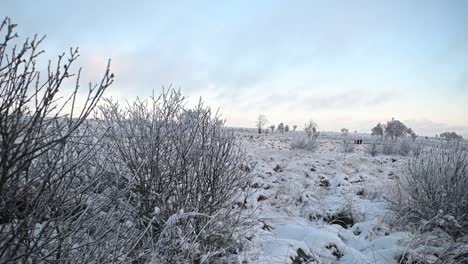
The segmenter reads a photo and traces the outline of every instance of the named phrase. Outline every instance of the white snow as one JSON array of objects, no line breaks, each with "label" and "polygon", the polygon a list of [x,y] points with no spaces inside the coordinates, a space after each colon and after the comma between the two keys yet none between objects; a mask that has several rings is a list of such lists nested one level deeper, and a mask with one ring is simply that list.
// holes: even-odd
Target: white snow
[{"label": "white snow", "polygon": [[[259,220],[258,228],[252,240],[251,247],[245,257],[247,263],[293,263],[299,249],[306,253],[309,263],[397,263],[398,258],[407,252],[407,242],[412,238],[408,232],[400,232],[391,226],[393,214],[388,210],[385,198],[405,161],[402,157],[382,156],[373,157],[366,153],[363,145],[358,145],[354,153],[343,153],[339,140],[321,137],[318,151],[292,150],[289,145],[290,133],[285,135],[279,134],[258,135],[253,133],[236,133],[255,165],[253,172],[255,176],[252,186],[256,191],[247,205],[256,210]],[[346,224],[347,219],[335,218],[341,214],[353,218],[354,222]]]}]

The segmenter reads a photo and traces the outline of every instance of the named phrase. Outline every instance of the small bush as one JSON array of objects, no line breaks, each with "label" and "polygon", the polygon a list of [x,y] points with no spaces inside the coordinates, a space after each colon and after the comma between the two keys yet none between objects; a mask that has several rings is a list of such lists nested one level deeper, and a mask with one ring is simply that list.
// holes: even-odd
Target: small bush
[{"label": "small bush", "polygon": [[412,153],[414,157],[419,157],[424,147],[424,145],[420,143],[416,143],[412,144]]},{"label": "small bush", "polygon": [[301,136],[294,137],[290,144],[293,149],[304,149],[310,151],[315,151],[318,147],[317,137],[308,137],[304,135],[303,135]]},{"label": "small bush", "polygon": [[347,138],[346,138],[344,139],[343,139],[342,143],[343,151],[346,153],[351,153],[355,151],[355,146],[352,140],[351,140]]},{"label": "small bush", "polygon": [[468,154],[458,145],[446,145],[422,150],[419,156],[412,158],[409,162],[405,174],[397,180],[396,191],[394,199],[392,202],[396,211],[405,219],[409,221],[428,221],[453,233],[462,228],[461,224],[468,223],[468,179]]},{"label": "small bush", "polygon": [[152,226],[152,232],[144,232],[148,242],[137,246],[132,255],[142,261],[149,259],[145,252],[153,252],[159,263],[195,262],[208,255],[210,260],[235,251],[239,241],[234,238],[246,222],[242,206],[237,206],[243,192],[250,184],[250,175],[241,169],[244,163],[244,154],[239,148],[232,133],[225,128],[222,120],[201,102],[193,110],[184,106],[185,98],[177,91],[172,90],[164,93],[160,97],[143,100],[121,107],[119,103],[108,100],[106,105],[100,108],[103,118],[101,124],[106,132],[105,139],[112,148],[118,166],[113,174],[122,176],[132,187],[132,200],[131,205],[145,222],[142,229]]},{"label": "small bush", "polygon": [[392,155],[396,154],[398,150],[397,146],[393,143],[387,140],[388,141],[384,141],[382,145],[382,153],[386,155]]},{"label": "small bush", "polygon": [[375,156],[378,154],[378,143],[375,141],[371,141],[366,147],[366,149],[365,147],[367,153],[374,157]]},{"label": "small bush", "polygon": [[412,142],[408,139],[404,139],[400,141],[398,145],[398,154],[402,156],[408,156],[412,150]]}]

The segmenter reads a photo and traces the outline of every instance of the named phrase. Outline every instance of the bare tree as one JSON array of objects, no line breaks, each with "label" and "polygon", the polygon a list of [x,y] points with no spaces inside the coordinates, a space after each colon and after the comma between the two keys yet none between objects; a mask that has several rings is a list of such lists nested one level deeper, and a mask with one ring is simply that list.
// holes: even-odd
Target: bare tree
[{"label": "bare tree", "polygon": [[318,129],[318,124],[311,120],[309,122],[305,124],[304,130],[308,138],[317,138],[319,134]]},{"label": "bare tree", "polygon": [[387,122],[386,126],[385,127],[385,135],[393,140],[397,140],[397,138],[402,137],[406,135],[408,131],[408,128],[400,121],[393,118],[392,119],[392,120]]},{"label": "bare tree", "polygon": [[354,142],[353,142],[352,138],[350,138],[349,134],[349,130],[345,128],[343,128],[341,129],[343,140],[342,142],[343,150],[346,153],[350,153],[354,152],[355,148]]},{"label": "bare tree", "polygon": [[444,138],[448,141],[458,141],[463,140],[463,137],[454,132],[445,132],[440,134],[440,138]]},{"label": "bare tree", "polygon": [[270,127],[271,131],[271,133],[273,133],[275,129],[275,125],[271,125]]},{"label": "bare tree", "polygon": [[283,123],[279,123],[281,124],[278,124],[277,130],[281,133],[284,133],[285,131],[285,127]]},{"label": "bare tree", "polygon": [[297,125],[293,125],[293,131],[296,131],[297,127]]},{"label": "bare tree", "polygon": [[257,119],[256,124],[257,129],[258,127],[258,133],[261,134],[263,128],[268,122],[268,121],[265,115],[261,114],[260,114]]},{"label": "bare tree", "polygon": [[[96,85],[90,85],[82,108],[76,106],[81,69],[75,74],[71,72],[71,67],[78,57],[78,49],[70,49],[68,56],[60,55],[56,63],[49,62],[47,72],[40,77],[36,61],[43,52],[39,47],[44,38],[33,37],[16,46],[17,35],[14,31],[16,26],[7,17],[0,26],[0,35],[5,36],[0,44],[0,253],[0,262],[58,262],[67,259],[74,259],[75,255],[86,249],[88,256],[94,256],[99,247],[91,246],[100,243],[105,225],[97,218],[103,204],[97,202],[92,205],[87,205],[87,199],[93,196],[102,176],[93,159],[98,141],[86,120],[98,102],[106,88],[112,84],[113,78],[108,66],[101,81]],[[59,95],[64,82],[74,77],[76,84],[74,90],[67,96]]]},{"label": "bare tree", "polygon": [[372,127],[371,135],[374,136],[380,136],[381,138],[382,141],[383,139],[385,127],[385,125],[383,125],[380,123],[378,123],[373,129]]}]

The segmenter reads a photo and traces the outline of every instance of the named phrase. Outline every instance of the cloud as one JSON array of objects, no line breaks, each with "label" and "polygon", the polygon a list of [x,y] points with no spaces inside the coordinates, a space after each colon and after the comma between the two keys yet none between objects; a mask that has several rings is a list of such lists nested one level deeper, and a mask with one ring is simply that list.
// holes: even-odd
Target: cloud
[{"label": "cloud", "polygon": [[325,110],[349,109],[354,107],[365,108],[370,106],[381,105],[397,100],[399,96],[399,92],[395,90],[372,91],[363,89],[351,89],[334,93],[326,89],[299,89],[289,90],[285,88],[282,90],[270,91],[266,94],[261,94],[260,90],[258,94],[241,95],[237,98],[238,102],[242,108],[253,108],[258,110],[265,109],[271,109],[279,108],[291,110],[302,110],[306,111]]},{"label": "cloud", "polygon": [[412,119],[403,121],[406,125],[410,127],[418,134],[426,136],[434,136],[441,133],[449,131],[450,132],[455,132],[462,135],[464,138],[468,138],[468,126],[459,125],[457,126],[439,122],[435,122],[428,119]]}]

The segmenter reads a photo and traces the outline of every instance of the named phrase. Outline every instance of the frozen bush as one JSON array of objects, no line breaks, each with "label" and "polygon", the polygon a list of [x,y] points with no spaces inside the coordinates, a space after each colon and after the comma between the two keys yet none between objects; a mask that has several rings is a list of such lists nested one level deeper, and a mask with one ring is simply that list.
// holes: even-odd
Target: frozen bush
[{"label": "frozen bush", "polygon": [[367,146],[366,144],[366,149],[365,147],[367,153],[374,157],[375,156],[378,154],[378,143],[374,140],[372,140]]},{"label": "frozen bush", "polygon": [[318,127],[317,123],[312,120],[309,121],[309,122],[305,124],[304,128],[305,134],[306,132],[306,137],[309,139],[316,138],[314,139],[318,138],[319,134]]},{"label": "frozen bush", "polygon": [[117,162],[116,175],[121,175],[132,187],[132,207],[136,208],[140,219],[144,219],[142,230],[151,225],[151,232],[144,233],[148,243],[138,245],[131,255],[140,260],[148,260],[147,252],[152,252],[159,262],[172,263],[200,261],[201,257],[211,252],[210,260],[237,250],[238,240],[234,238],[244,227],[247,220],[243,216],[242,194],[250,182],[250,176],[242,170],[244,159],[243,152],[237,145],[233,134],[224,127],[224,122],[201,102],[193,109],[187,109],[184,105],[185,99],[177,90],[163,91],[161,96],[126,104],[128,107],[121,107],[119,103],[109,100],[105,106],[101,107],[103,131],[107,131],[105,138],[113,148]]},{"label": "frozen bush", "polygon": [[412,141],[411,143],[409,139],[403,139],[399,142],[398,147],[398,154],[402,156],[408,156],[412,150]]},{"label": "frozen bush", "polygon": [[423,149],[424,145],[422,143],[414,142],[416,143],[412,144],[412,152],[413,156],[418,157],[421,153]]},{"label": "frozen bush", "polygon": [[351,153],[355,151],[355,147],[354,142],[350,139],[346,137],[342,142],[343,151],[346,153]]},{"label": "frozen bush", "polygon": [[[75,100],[78,92],[80,71],[75,75],[70,69],[78,56],[78,49],[71,49],[69,56],[60,55],[56,64],[50,63],[47,71],[41,75],[37,68],[37,59],[42,52],[39,47],[43,39],[35,37],[25,40],[22,44],[15,46],[17,36],[14,31],[15,27],[7,17],[0,26],[0,33],[3,42],[0,42],[0,219],[0,263],[45,263],[67,261],[85,263],[95,261],[102,252],[101,243],[106,243],[102,239],[111,224],[104,218],[100,218],[99,212],[109,205],[107,201],[88,203],[88,200],[96,196],[96,189],[100,186],[103,174],[92,158],[96,154],[98,142],[93,127],[88,124],[87,118],[100,99],[104,91],[114,81],[108,66],[99,85],[90,87],[82,108],[76,107]],[[70,81],[72,76],[76,77],[74,90],[68,95],[60,94],[64,82]]]},{"label": "frozen bush", "polygon": [[409,160],[405,173],[397,181],[395,195],[392,202],[394,210],[404,219],[411,222],[427,221],[431,224],[441,227],[454,234],[467,227],[468,219],[468,188],[468,161],[467,152],[462,150],[459,144],[455,145],[451,144],[423,150],[420,155]]},{"label": "frozen bush", "polygon": [[304,149],[310,151],[315,151],[318,147],[318,145],[317,138],[313,137],[310,137],[310,138],[305,135],[301,135],[299,136],[295,136],[292,140],[290,144],[293,149]]},{"label": "frozen bush", "polygon": [[390,141],[387,140],[382,143],[382,153],[386,155],[393,155],[397,153],[398,152],[398,148],[395,144]]}]

